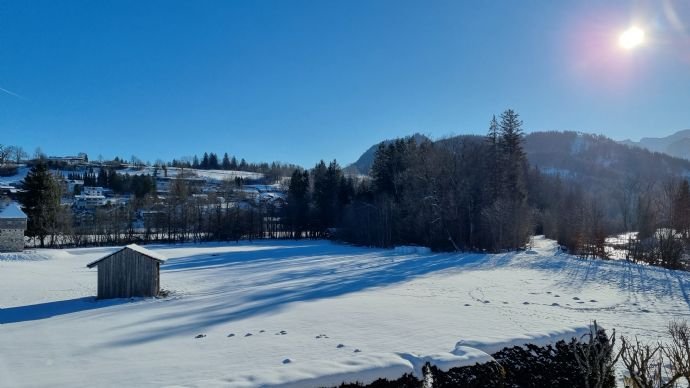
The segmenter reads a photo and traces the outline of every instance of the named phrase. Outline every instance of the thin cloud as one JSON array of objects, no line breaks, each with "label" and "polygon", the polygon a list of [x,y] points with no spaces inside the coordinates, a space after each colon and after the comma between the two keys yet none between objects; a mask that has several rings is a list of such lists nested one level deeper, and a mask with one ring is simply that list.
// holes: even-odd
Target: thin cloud
[{"label": "thin cloud", "polygon": [[18,94],[4,88],[0,87],[0,91],[5,92],[5,93],[15,97],[23,100],[27,100],[26,98]]}]

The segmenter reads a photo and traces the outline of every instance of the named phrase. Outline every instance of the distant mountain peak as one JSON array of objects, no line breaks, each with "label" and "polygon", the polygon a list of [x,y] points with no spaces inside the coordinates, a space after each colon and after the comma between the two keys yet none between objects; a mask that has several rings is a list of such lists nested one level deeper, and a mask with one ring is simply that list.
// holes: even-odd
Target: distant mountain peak
[{"label": "distant mountain peak", "polygon": [[622,144],[643,148],[651,151],[664,153],[668,155],[685,159],[690,160],[690,129],[684,129],[665,137],[643,137],[637,142],[628,139],[620,142]]}]

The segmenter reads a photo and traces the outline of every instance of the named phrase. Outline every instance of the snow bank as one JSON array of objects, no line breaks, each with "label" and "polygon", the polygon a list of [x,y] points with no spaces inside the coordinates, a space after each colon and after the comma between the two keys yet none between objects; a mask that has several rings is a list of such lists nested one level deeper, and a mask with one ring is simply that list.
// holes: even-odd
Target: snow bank
[{"label": "snow bank", "polygon": [[343,383],[358,383],[369,384],[380,378],[395,380],[407,373],[412,374],[419,378],[423,377],[423,367],[428,363],[444,371],[455,368],[490,362],[494,360],[491,355],[507,347],[522,346],[529,344],[544,346],[563,340],[569,342],[574,338],[579,339],[584,335],[590,333],[590,328],[585,326],[529,335],[503,342],[479,341],[459,341],[451,352],[422,355],[412,353],[380,354],[371,354],[363,355],[346,363],[339,363],[327,361],[309,365],[310,370],[316,366],[321,372],[317,375],[312,375],[304,370],[292,371],[300,375],[305,374],[299,380],[288,383],[281,383],[275,384],[284,387],[320,387],[337,386]]},{"label": "snow bank", "polygon": [[[453,353],[459,352],[463,353],[466,348],[474,348],[482,351],[488,354],[494,354],[507,347],[523,346],[527,344],[533,344],[541,347],[561,341],[569,342],[574,338],[579,340],[584,336],[590,333],[590,326],[583,326],[581,327],[567,327],[542,333],[533,333],[530,335],[518,335],[513,339],[509,341],[490,341],[462,340],[457,343]],[[600,325],[599,329],[604,329]]]},{"label": "snow bank", "polygon": [[[422,369],[425,364],[429,363],[444,371],[454,368],[474,365],[478,363],[485,363],[494,360],[489,354],[478,349],[467,347],[456,347],[451,353],[439,353],[427,355],[419,355],[408,353],[400,353],[399,355],[404,359],[408,360],[412,365],[413,369],[406,373],[411,373],[420,378],[424,377]],[[399,374],[398,378],[403,376]]]},{"label": "snow bank", "polygon": [[290,371],[290,375],[284,377],[292,381],[284,382],[279,377],[275,383],[269,382],[263,386],[278,386],[286,388],[312,388],[338,386],[344,382],[358,382],[367,384],[381,378],[392,380],[397,379],[406,373],[412,373],[413,365],[407,360],[391,353],[383,354],[362,354],[345,363],[329,361],[319,361],[307,366],[302,366]]}]

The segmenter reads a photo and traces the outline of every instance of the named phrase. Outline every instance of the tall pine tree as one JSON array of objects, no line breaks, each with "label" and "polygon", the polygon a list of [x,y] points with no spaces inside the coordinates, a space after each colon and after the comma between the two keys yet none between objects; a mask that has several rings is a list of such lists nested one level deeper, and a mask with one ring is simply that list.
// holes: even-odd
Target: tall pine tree
[{"label": "tall pine tree", "polygon": [[202,160],[200,164],[200,169],[209,169],[209,155],[206,151],[203,156]]},{"label": "tall pine tree", "polygon": [[23,181],[22,186],[23,191],[18,199],[22,205],[24,211],[28,217],[28,222],[26,234],[28,237],[38,238],[41,247],[45,247],[45,241],[47,236],[54,231],[59,220],[61,191],[60,185],[51,173],[45,163],[41,162],[33,166]]},{"label": "tall pine tree", "polygon": [[230,160],[228,155],[227,152],[226,152],[223,157],[222,162],[222,169],[225,170],[230,170],[231,166]]},{"label": "tall pine tree", "polygon": [[209,159],[208,168],[211,169],[219,169],[219,164],[217,155],[214,153],[210,153],[209,155]]},{"label": "tall pine tree", "polygon": [[500,147],[502,151],[502,166],[504,174],[504,190],[512,200],[519,202],[524,202],[526,198],[525,173],[527,162],[526,156],[522,146],[523,138],[522,122],[519,118],[519,115],[510,108],[501,114],[501,121],[499,126],[501,138]]},{"label": "tall pine tree", "polygon": [[532,230],[531,215],[527,203],[526,172],[528,165],[526,155],[523,148],[523,137],[522,122],[515,111],[508,109],[501,114],[501,120],[499,125],[501,138],[503,181],[503,195],[506,205],[504,216],[506,222],[507,232],[500,244],[502,248],[518,248],[524,246]]},{"label": "tall pine tree", "polygon": [[287,211],[288,221],[294,238],[302,238],[304,233],[308,230],[309,220],[309,173],[306,171],[301,171],[298,169],[293,172],[291,177],[288,192],[288,206]]},{"label": "tall pine tree", "polygon": [[486,140],[488,144],[488,154],[486,159],[487,165],[488,180],[487,191],[488,202],[492,203],[497,200],[501,193],[502,170],[501,161],[501,154],[500,149],[501,145],[501,141],[499,125],[494,114],[491,120]]}]

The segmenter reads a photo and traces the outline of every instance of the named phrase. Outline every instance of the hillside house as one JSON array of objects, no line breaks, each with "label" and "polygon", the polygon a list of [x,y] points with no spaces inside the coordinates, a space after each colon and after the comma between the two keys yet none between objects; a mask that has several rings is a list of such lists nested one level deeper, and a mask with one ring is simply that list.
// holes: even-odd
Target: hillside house
[{"label": "hillside house", "polygon": [[27,227],[27,217],[16,202],[0,202],[0,252],[21,252],[24,248],[24,233]]},{"label": "hillside house", "polygon": [[65,179],[66,188],[68,193],[74,193],[77,188],[79,187],[83,187],[85,181],[81,180],[67,179],[66,181]]},{"label": "hillside house", "polygon": [[105,195],[104,194],[104,190],[102,187],[98,187],[84,186],[82,190],[81,194],[74,196],[74,200],[73,205],[78,209],[92,209],[96,207],[103,206],[107,204]]},{"label": "hillside house", "polygon": [[141,297],[154,297],[159,295],[160,289],[160,264],[165,262],[166,257],[135,244],[130,244],[117,251],[88,264],[88,268],[97,267],[98,273],[97,299]]},{"label": "hillside house", "polygon": [[87,158],[84,156],[49,156],[48,159],[49,162],[63,164],[71,166],[74,166],[87,163]]}]

